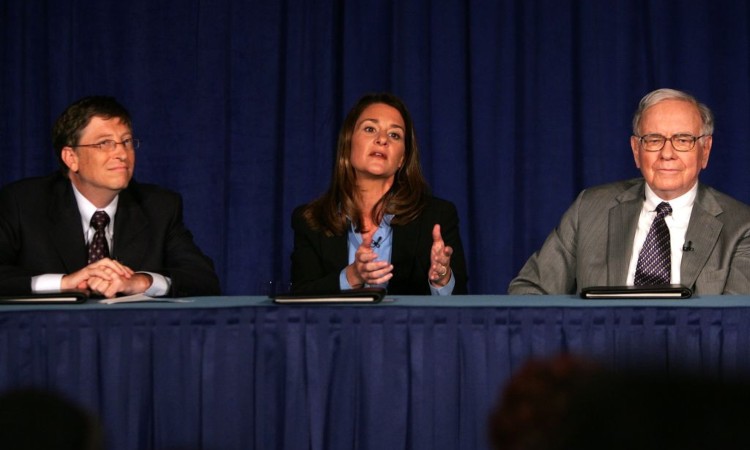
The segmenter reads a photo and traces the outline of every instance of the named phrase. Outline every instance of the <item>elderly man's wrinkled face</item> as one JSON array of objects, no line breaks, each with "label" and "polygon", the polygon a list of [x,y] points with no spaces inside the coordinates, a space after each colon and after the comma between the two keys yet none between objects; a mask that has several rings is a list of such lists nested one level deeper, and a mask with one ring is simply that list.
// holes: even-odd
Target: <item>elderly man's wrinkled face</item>
[{"label": "elderly man's wrinkled face", "polygon": [[688,134],[696,137],[702,135],[702,120],[697,107],[686,101],[669,99],[659,102],[644,111],[639,126],[639,136],[655,134],[668,138],[660,151],[645,151],[639,137],[631,136],[631,145],[636,165],[640,170],[645,180],[654,192],[663,200],[671,200],[687,192],[696,184],[700,171],[707,167],[712,143],[712,136],[699,138],[691,150],[682,152],[676,151],[670,139],[675,134]]}]

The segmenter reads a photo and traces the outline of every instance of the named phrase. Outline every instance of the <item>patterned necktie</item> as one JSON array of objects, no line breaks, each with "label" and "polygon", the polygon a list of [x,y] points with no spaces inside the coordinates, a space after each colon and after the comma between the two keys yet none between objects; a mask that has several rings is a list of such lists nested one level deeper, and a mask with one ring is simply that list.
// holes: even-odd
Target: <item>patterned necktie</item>
[{"label": "patterned necktie", "polygon": [[90,223],[91,227],[96,231],[89,245],[88,252],[88,264],[91,264],[101,259],[109,256],[109,250],[106,235],[106,227],[110,221],[108,214],[104,211],[96,211],[92,217]]},{"label": "patterned necktie", "polygon": [[669,284],[671,279],[671,256],[670,233],[665,221],[665,216],[671,214],[672,210],[671,206],[665,202],[661,202],[656,209],[657,214],[649,230],[638,259],[634,280],[636,286],[646,285]]}]

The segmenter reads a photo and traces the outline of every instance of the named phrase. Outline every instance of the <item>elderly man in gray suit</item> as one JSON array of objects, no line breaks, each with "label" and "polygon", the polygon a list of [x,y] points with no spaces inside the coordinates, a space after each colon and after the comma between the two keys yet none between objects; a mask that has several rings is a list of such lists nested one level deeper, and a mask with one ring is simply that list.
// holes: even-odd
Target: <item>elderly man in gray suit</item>
[{"label": "elderly man in gray suit", "polygon": [[692,288],[697,295],[750,294],[750,207],[698,181],[699,172],[707,167],[712,145],[713,117],[710,109],[685,92],[669,89],[659,89],[648,94],[642,99],[633,119],[633,135],[630,140],[635,163],[644,177],[590,188],[581,193],[546,240],[541,249],[531,256],[509,287],[509,294],[575,294],[585,287],[666,284],[679,284]]}]

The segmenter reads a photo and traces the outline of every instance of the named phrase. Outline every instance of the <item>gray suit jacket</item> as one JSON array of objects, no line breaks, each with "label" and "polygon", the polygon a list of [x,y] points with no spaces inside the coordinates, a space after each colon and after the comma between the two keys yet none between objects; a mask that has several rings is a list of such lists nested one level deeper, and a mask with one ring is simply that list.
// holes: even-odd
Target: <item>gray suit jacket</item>
[{"label": "gray suit jacket", "polygon": [[[641,178],[594,187],[583,191],[564,215],[559,225],[548,237],[540,250],[531,256],[515,279],[511,281],[508,292],[512,294],[576,294],[584,287],[625,285],[637,223],[645,196],[645,183]],[[681,265],[681,284],[690,287],[699,295],[732,294],[750,294],[750,207],[712,188],[699,183],[698,191],[689,222],[685,240],[691,242],[693,250],[684,253]]]}]

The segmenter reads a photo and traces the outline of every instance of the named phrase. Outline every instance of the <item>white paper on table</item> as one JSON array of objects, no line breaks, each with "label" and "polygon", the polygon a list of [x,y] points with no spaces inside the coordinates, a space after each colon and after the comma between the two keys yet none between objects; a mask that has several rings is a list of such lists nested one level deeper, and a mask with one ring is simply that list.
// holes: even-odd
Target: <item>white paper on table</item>
[{"label": "white paper on table", "polygon": [[116,304],[120,303],[143,302],[174,302],[181,303],[190,302],[193,300],[185,299],[164,298],[160,297],[152,297],[141,293],[128,296],[116,297],[115,298],[99,300],[99,303],[104,304]]}]

